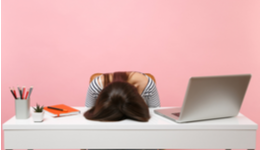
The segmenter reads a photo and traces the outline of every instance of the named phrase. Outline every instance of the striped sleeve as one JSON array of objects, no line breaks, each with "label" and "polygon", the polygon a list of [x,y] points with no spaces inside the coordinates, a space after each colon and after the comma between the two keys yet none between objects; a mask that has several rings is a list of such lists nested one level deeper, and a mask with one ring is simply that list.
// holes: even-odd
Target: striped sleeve
[{"label": "striped sleeve", "polygon": [[153,80],[149,77],[148,78],[148,82],[146,87],[141,95],[144,99],[148,106],[149,107],[160,107],[160,101],[159,96],[156,85]]},{"label": "striped sleeve", "polygon": [[97,77],[90,83],[87,93],[87,98],[86,96],[85,106],[88,107],[93,107],[97,98],[99,94],[102,89],[99,87],[98,82],[97,82],[99,77]]}]

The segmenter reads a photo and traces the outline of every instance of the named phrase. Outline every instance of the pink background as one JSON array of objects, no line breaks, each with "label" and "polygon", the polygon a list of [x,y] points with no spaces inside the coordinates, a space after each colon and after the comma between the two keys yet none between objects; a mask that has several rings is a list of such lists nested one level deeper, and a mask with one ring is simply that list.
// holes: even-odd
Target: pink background
[{"label": "pink background", "polygon": [[[188,81],[191,76],[220,75],[251,73],[252,78],[240,112],[260,125],[260,58],[260,1],[254,0],[192,0],[188,1],[170,0],[144,0],[140,1],[128,0],[105,0],[101,1],[71,0],[2,0],[2,80],[2,93],[1,97],[2,107],[2,124],[15,114],[14,105],[14,100],[9,90],[9,86],[35,86],[31,98],[31,106],[35,106],[36,102],[43,105],[49,105],[63,103],[73,106],[84,106],[90,75],[97,72],[130,71],[138,71],[151,73],[157,78],[157,84],[162,106],[178,106],[182,104]],[[260,144],[259,137],[257,143],[258,148]],[[260,131],[258,130],[258,138]]]}]

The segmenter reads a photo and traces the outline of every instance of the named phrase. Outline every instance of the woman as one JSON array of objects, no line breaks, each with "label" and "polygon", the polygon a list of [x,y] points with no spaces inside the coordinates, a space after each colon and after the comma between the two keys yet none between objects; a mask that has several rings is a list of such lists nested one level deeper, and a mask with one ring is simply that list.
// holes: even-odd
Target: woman
[{"label": "woman", "polygon": [[112,73],[104,74],[95,78],[90,84],[88,91],[85,105],[88,107],[92,107],[91,109],[84,113],[85,118],[92,120],[107,121],[117,121],[122,120],[127,118],[139,121],[147,122],[150,118],[149,111],[148,107],[160,107],[160,102],[159,97],[156,86],[154,82],[151,78],[144,74],[139,72],[116,72]]}]

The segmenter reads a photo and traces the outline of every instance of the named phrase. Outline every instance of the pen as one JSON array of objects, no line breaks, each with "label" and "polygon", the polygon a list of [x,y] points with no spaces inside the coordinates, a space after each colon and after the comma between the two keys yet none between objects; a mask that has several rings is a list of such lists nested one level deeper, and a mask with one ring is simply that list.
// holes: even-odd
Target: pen
[{"label": "pen", "polygon": [[10,87],[10,90],[13,95],[15,99],[17,99],[14,93]]},{"label": "pen", "polygon": [[62,109],[54,107],[52,107],[48,106],[47,108],[56,110],[63,111],[68,111],[66,109]]}]

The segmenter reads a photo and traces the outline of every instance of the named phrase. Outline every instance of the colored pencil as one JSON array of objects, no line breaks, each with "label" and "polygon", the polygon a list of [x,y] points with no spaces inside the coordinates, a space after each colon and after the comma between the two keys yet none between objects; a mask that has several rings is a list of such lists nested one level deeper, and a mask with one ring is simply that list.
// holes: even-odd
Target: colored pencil
[{"label": "colored pencil", "polygon": [[25,99],[27,99],[29,92],[28,90],[26,93]]},{"label": "colored pencil", "polygon": [[13,95],[15,99],[17,99],[14,93],[10,87],[9,87],[11,92]]},{"label": "colored pencil", "polygon": [[14,86],[13,88],[13,92],[17,100],[17,96]]},{"label": "colored pencil", "polygon": [[33,89],[33,86],[31,86],[29,90],[28,98],[26,99],[30,99],[31,94]]},{"label": "colored pencil", "polygon": [[25,92],[26,90],[24,85],[22,88],[22,96],[23,98],[21,99],[25,99]]},{"label": "colored pencil", "polygon": [[19,86],[18,85],[18,90],[20,95],[20,99],[22,99],[22,92]]}]

